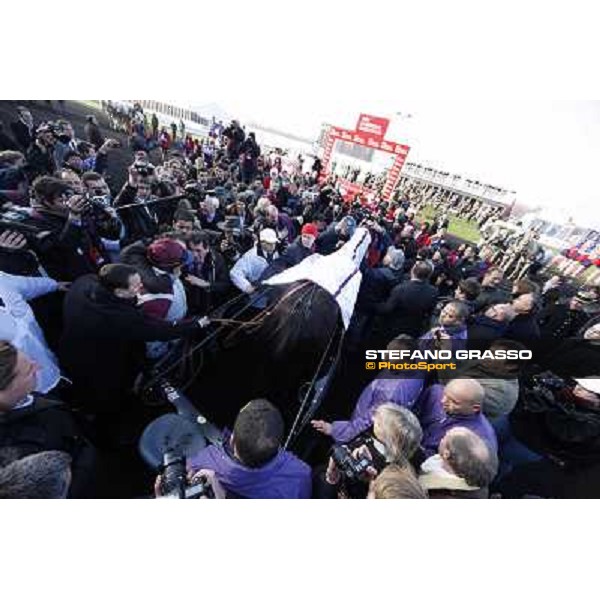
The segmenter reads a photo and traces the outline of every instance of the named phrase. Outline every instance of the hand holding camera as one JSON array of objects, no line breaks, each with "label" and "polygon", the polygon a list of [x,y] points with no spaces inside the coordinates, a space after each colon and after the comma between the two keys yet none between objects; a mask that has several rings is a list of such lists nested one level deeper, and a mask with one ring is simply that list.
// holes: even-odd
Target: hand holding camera
[{"label": "hand holding camera", "polygon": [[66,204],[69,210],[69,217],[72,218],[79,219],[89,206],[89,204],[85,197],[80,195],[75,194],[70,197]]}]

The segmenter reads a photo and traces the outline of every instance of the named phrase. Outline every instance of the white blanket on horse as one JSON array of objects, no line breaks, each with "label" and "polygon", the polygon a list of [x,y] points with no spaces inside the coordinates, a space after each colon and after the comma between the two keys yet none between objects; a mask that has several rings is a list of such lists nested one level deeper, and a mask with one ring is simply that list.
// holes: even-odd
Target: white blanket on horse
[{"label": "white blanket on horse", "polygon": [[353,312],[362,278],[359,267],[371,241],[371,236],[366,228],[357,228],[351,239],[338,250],[330,255],[324,256],[317,254],[312,254],[297,265],[283,272],[268,279],[264,283],[268,285],[283,285],[302,280],[308,280],[314,282],[331,294],[339,305],[344,326],[347,330]]}]

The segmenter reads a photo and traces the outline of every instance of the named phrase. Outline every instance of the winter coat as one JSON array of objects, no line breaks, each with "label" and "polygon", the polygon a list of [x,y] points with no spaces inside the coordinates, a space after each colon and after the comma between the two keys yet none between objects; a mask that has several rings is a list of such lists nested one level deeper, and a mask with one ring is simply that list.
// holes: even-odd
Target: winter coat
[{"label": "winter coat", "polygon": [[373,307],[375,313],[381,315],[391,315],[388,319],[390,329],[394,335],[405,333],[415,337],[419,336],[423,329],[429,316],[435,307],[438,293],[437,289],[426,281],[412,280],[395,286],[385,302],[377,304]]},{"label": "winter coat", "polygon": [[78,279],[70,288],[64,302],[64,328],[59,347],[59,357],[62,366],[78,388],[88,390],[88,397],[81,400],[93,410],[115,410],[124,394],[129,393],[143,362],[145,348],[143,342],[150,341],[165,341],[192,334],[199,329],[195,321],[170,322],[146,317],[135,301],[119,298],[100,284],[96,276],[90,275]]},{"label": "winter coat", "polygon": [[385,403],[392,403],[410,409],[415,405],[424,387],[424,378],[417,376],[410,376],[398,377],[385,371],[364,388],[357,402],[351,417],[349,421],[333,421],[332,426],[332,437],[337,442],[348,442],[369,429],[373,423],[373,415],[378,406]]}]

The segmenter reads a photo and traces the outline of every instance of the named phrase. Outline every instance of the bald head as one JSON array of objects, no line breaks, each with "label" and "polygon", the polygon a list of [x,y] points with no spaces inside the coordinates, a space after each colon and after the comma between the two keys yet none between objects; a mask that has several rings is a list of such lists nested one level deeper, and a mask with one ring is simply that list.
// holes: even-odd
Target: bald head
[{"label": "bald head", "polygon": [[443,408],[448,415],[469,415],[480,412],[485,394],[484,390],[480,383],[473,379],[468,378],[451,380],[445,387],[442,402]]},{"label": "bald head", "polygon": [[495,477],[498,466],[498,461],[495,454],[481,438],[471,431],[463,427],[456,427],[448,431],[440,443],[439,452],[446,465],[457,475],[465,480],[467,484],[479,488],[488,486]]}]

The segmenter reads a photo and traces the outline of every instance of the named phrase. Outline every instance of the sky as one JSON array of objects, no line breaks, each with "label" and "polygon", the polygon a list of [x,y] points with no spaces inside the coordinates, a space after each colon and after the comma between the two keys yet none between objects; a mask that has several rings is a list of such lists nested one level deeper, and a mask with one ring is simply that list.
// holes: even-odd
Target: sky
[{"label": "sky", "polygon": [[[576,0],[567,3],[544,3],[542,14],[538,4],[509,0],[494,4],[474,0],[434,1],[347,0],[343,3],[303,0],[286,7],[274,0],[220,0],[216,3],[186,3],[181,0],[171,0],[155,14],[168,14],[174,33],[188,29],[167,52],[153,52],[150,60],[137,61],[134,69],[123,58],[140,54],[136,36],[103,46],[102,72],[88,78],[56,77],[52,70],[37,69],[38,56],[34,53],[29,71],[20,60],[5,63],[5,78],[14,97],[113,98],[189,98],[193,104],[217,103],[244,121],[252,121],[308,137],[317,136],[322,121],[352,128],[360,112],[393,117],[398,111],[415,115],[409,122],[396,118],[388,135],[412,147],[408,159],[516,191],[519,203],[549,208],[565,218],[599,221],[600,101],[584,99],[600,98],[600,78],[596,77],[600,38],[597,33],[597,15]],[[68,47],[89,44],[87,28],[70,30]],[[106,10],[93,15],[98,29],[114,27],[114,11]],[[54,13],[54,4],[44,4],[37,11],[41,37],[48,17]],[[79,68],[70,57],[71,72],[85,71],[88,65],[83,54]],[[121,21],[126,22],[124,3],[108,0],[116,5]],[[23,76],[33,70],[36,77]]]},{"label": "sky", "polygon": [[[236,99],[226,96],[211,99],[229,112],[247,120],[311,138],[316,138],[323,121],[353,129],[360,112],[391,118],[387,136],[394,141],[408,143],[411,147],[409,160],[451,172],[456,172],[490,184],[517,191],[518,201],[532,207],[541,206],[557,216],[571,216],[580,222],[582,215],[600,221],[600,101],[525,99],[492,99],[487,97],[425,100],[366,100],[348,98],[344,103],[323,96],[311,97],[295,103],[292,109],[277,98],[258,96]],[[410,114],[411,118],[400,116]]]}]

